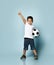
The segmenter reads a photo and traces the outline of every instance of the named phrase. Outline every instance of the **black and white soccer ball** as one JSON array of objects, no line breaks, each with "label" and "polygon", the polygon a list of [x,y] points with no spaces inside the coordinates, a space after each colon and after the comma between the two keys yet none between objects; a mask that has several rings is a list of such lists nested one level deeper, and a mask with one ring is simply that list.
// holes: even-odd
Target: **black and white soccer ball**
[{"label": "black and white soccer ball", "polygon": [[32,34],[35,38],[36,37],[40,36],[39,30],[37,29],[33,29]]}]

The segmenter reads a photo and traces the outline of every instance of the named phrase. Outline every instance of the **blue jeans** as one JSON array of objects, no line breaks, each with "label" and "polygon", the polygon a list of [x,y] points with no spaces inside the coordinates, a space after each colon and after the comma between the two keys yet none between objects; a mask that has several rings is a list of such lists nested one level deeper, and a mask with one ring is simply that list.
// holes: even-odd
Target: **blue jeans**
[{"label": "blue jeans", "polygon": [[24,50],[28,50],[28,46],[30,45],[32,51],[33,50],[35,49],[34,43],[34,39],[28,38],[24,38]]}]

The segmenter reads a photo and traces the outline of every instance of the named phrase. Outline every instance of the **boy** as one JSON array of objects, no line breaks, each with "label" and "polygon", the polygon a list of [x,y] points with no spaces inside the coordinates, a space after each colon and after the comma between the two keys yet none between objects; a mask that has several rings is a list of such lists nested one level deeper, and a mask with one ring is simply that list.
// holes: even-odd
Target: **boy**
[{"label": "boy", "polygon": [[28,45],[30,45],[32,52],[33,50],[34,55],[34,59],[38,59],[38,57],[37,53],[35,49],[33,36],[32,33],[33,27],[32,22],[33,24],[33,17],[32,16],[28,16],[27,19],[27,21],[21,13],[20,11],[18,14],[21,18],[25,26],[25,31],[24,40],[24,44],[23,55],[22,54],[21,59],[25,58],[26,60],[26,50],[28,50]]}]

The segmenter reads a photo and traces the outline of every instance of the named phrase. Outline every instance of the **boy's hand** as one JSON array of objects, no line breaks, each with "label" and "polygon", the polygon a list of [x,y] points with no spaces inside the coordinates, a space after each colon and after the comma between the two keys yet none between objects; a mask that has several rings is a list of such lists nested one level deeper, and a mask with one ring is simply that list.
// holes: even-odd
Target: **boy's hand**
[{"label": "boy's hand", "polygon": [[18,15],[22,15],[20,11],[18,14]]}]

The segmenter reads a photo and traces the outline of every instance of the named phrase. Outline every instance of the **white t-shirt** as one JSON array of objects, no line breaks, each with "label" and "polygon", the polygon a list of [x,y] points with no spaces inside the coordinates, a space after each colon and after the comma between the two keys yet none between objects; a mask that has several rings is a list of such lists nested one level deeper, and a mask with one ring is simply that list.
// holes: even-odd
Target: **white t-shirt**
[{"label": "white t-shirt", "polygon": [[25,33],[24,38],[32,38],[33,39],[32,31],[34,26],[29,24],[27,23],[29,22],[26,22],[25,27]]}]

